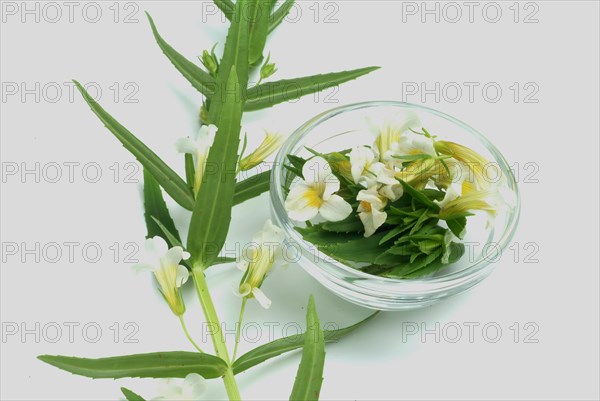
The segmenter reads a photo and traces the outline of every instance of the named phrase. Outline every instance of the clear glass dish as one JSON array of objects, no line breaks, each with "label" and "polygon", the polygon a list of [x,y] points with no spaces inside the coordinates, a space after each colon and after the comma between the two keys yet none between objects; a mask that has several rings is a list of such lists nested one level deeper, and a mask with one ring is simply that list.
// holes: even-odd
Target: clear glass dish
[{"label": "clear glass dish", "polygon": [[[295,261],[319,282],[340,297],[361,306],[381,310],[406,310],[427,306],[444,299],[463,292],[480,282],[489,275],[513,236],[519,219],[520,201],[517,185],[513,174],[506,160],[495,146],[481,134],[466,124],[444,113],[425,107],[408,103],[388,101],[376,101],[348,105],[330,110],[311,119],[295,131],[287,140],[277,155],[272,172],[270,191],[273,221],[284,229],[287,237],[285,242],[287,258]],[[306,147],[325,153],[350,148],[359,145],[372,144],[374,137],[369,135],[366,125],[367,116],[372,121],[385,120],[394,113],[409,110],[417,114],[425,128],[439,139],[448,140],[470,147],[491,162],[487,175],[493,180],[497,180],[503,191],[510,194],[513,201],[498,210],[493,224],[487,226],[480,220],[470,218],[464,242],[467,251],[459,261],[446,267],[432,276],[418,279],[396,279],[380,277],[361,272],[322,253],[312,243],[305,241],[295,229],[300,224],[288,218],[284,205],[285,198],[284,185],[288,171],[285,166],[288,154],[309,158],[311,154]]]}]

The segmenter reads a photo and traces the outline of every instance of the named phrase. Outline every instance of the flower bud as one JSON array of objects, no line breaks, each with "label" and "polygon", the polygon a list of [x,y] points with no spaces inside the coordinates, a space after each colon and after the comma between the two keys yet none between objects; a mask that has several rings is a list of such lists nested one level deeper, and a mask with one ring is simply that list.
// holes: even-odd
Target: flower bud
[{"label": "flower bud", "polygon": [[281,145],[283,141],[283,137],[279,134],[273,134],[267,133],[262,143],[251,153],[247,156],[241,159],[239,165],[240,171],[246,171],[255,167],[259,164],[263,162],[266,158],[277,150]]},{"label": "flower bud", "polygon": [[216,77],[218,69],[218,62],[214,52],[209,53],[207,50],[204,50],[201,59],[201,61],[204,66],[210,74],[214,77]]},{"label": "flower bud", "polygon": [[269,63],[270,59],[270,53],[269,55],[261,68],[260,73],[260,79],[261,81],[268,78],[274,74],[277,70],[275,63]]}]

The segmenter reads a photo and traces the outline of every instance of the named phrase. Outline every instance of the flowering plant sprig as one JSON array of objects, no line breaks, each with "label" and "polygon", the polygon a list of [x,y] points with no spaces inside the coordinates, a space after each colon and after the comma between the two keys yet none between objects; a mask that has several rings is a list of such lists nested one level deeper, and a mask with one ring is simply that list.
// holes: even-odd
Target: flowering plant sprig
[{"label": "flowering plant sprig", "polygon": [[438,140],[423,127],[414,113],[408,112],[382,124],[368,121],[374,136],[373,143],[326,154],[306,149],[314,155],[307,159],[289,155],[287,196],[285,206],[290,219],[308,224],[296,228],[305,239],[329,256],[367,273],[393,278],[416,278],[432,274],[461,258],[464,253],[463,239],[467,228],[467,217],[484,211],[491,220],[502,202],[497,185],[490,183],[484,175],[484,169],[489,163],[484,157],[467,147],[453,142]]},{"label": "flowering plant sprig", "polygon": [[[267,82],[277,71],[276,66],[263,56],[268,37],[292,9],[295,0],[287,0],[277,8],[274,0],[213,0],[230,22],[228,34],[220,58],[216,46],[199,57],[202,67],[184,57],[163,39],[149,14],[148,19],[156,42],[169,61],[202,96],[202,104],[199,108],[200,124],[197,135],[174,140],[176,150],[185,155],[185,175],[184,179],[140,140],[99,105],[77,81],[76,86],[91,109],[107,128],[144,167],[144,212],[149,260],[136,269],[153,272],[159,292],[172,312],[180,321],[185,335],[195,348],[193,352],[180,351],[160,352],[93,359],[44,355],[39,360],[72,373],[94,378],[113,378],[134,377],[167,379],[156,399],[198,399],[205,384],[204,379],[222,378],[229,400],[242,400],[235,375],[271,358],[294,349],[304,349],[291,397],[295,400],[317,399],[321,386],[324,361],[324,336],[311,295],[307,311],[307,331],[304,335],[273,341],[236,358],[235,350],[231,358],[211,294],[205,272],[214,265],[232,261],[220,256],[229,229],[233,207],[266,191],[269,185],[269,171],[262,172],[246,180],[238,180],[238,173],[256,168],[281,145],[282,135],[268,133],[262,144],[245,156],[246,140],[240,141],[243,113],[264,109],[353,80],[377,69],[373,67]],[[251,260],[241,264],[245,272],[237,288],[242,300],[240,323],[248,300],[253,298],[266,308],[272,303],[260,289],[275,261],[275,250],[283,239],[281,230],[268,221],[263,230],[254,239],[258,246]],[[204,352],[205,344],[196,344],[183,320],[186,310],[181,291],[186,281],[193,281],[206,323],[210,325],[214,354]],[[325,202],[316,210],[329,217],[343,217],[337,212],[343,199],[331,193],[337,191],[335,185],[323,188],[320,181],[313,181],[314,195]],[[185,242],[172,219],[163,196],[163,190],[181,207],[192,212]],[[330,331],[330,338],[338,339],[359,326],[361,322],[348,328]],[[144,400],[141,396],[123,387],[122,392],[128,400]],[[259,74],[259,83],[251,85],[250,76]],[[180,387],[176,379],[185,379]]]}]

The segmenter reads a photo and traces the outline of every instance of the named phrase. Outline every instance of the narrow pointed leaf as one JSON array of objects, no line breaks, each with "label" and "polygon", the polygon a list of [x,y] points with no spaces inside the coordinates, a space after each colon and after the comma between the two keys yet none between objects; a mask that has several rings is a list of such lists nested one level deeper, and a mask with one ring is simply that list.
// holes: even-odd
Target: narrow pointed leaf
[{"label": "narrow pointed leaf", "polygon": [[324,339],[323,332],[321,328],[315,305],[313,296],[311,295],[309,301],[307,313],[307,331],[301,360],[290,398],[290,401],[299,401],[318,400],[323,379],[323,374],[325,358]]},{"label": "narrow pointed leaf", "polygon": [[139,395],[132,391],[124,387],[121,387],[121,390],[127,401],[145,401],[145,399]]},{"label": "narrow pointed leaf", "polygon": [[81,94],[92,110],[103,123],[106,127],[123,145],[127,150],[131,152],[144,167],[176,202],[186,209],[191,210],[194,204],[193,194],[187,185],[176,172],[175,172],[142,142],[104,110],[87,92],[76,80],[74,82]]},{"label": "narrow pointed leaf", "polygon": [[185,165],[186,181],[191,191],[193,191],[195,178],[195,168],[193,156],[192,154],[186,153],[185,156]]},{"label": "narrow pointed leaf", "polygon": [[237,183],[235,187],[235,192],[233,204],[236,205],[240,204],[252,198],[256,197],[269,190],[270,186],[270,176],[271,172],[270,170],[262,172]]},{"label": "narrow pointed leaf", "polygon": [[182,247],[182,244],[180,239],[178,235],[177,236],[172,232],[158,219],[154,216],[151,216],[151,218],[154,223],[161,231],[162,236],[166,241],[172,245],[170,246],[178,246]]},{"label": "narrow pointed leaf", "polygon": [[430,199],[423,193],[404,181],[400,180],[400,184],[401,183],[405,192],[409,194],[412,198],[427,206],[431,208],[435,211],[439,211],[440,208],[439,205],[434,202]]},{"label": "narrow pointed leaf", "polygon": [[273,0],[255,0],[250,9],[253,15],[250,16],[249,49],[249,57],[248,61],[250,65],[254,65],[262,60],[263,56],[262,55],[266,42],[269,28],[270,12],[276,2]]},{"label": "narrow pointed leaf", "polygon": [[226,99],[221,114],[215,139],[208,156],[202,185],[197,197],[193,212],[188,235],[187,247],[192,256],[193,265],[197,263],[204,268],[210,267],[216,259],[225,241],[229,227],[235,189],[235,176],[243,103],[239,96],[239,86],[235,65],[231,70]]},{"label": "narrow pointed leaf", "polygon": [[333,87],[357,78],[380,68],[378,67],[368,67],[359,69],[304,77],[277,81],[265,83],[254,87],[248,90],[245,111],[253,111],[263,109],[284,102],[289,101]]},{"label": "narrow pointed leaf", "polygon": [[[144,186],[143,190],[144,196],[144,214],[147,230],[147,234],[146,238],[157,236],[164,238],[171,247],[178,245],[172,241],[175,240],[180,244],[181,240],[163,197],[161,189],[158,183],[148,171],[144,168]],[[164,226],[164,229],[174,238],[170,238],[164,232],[160,225]]]},{"label": "narrow pointed leaf", "polygon": [[221,359],[213,355],[190,352],[176,351],[172,352],[161,352],[94,359],[64,356],[43,355],[38,357],[41,361],[74,374],[98,379],[103,378],[115,379],[128,377],[149,378],[183,378],[192,373],[197,373],[207,379],[221,377],[227,369],[227,364]]},{"label": "narrow pointed leaf", "polygon": [[213,0],[213,1],[217,7],[221,10],[228,20],[231,20],[235,6],[233,2],[230,0]]},{"label": "narrow pointed leaf", "polygon": [[269,34],[283,22],[285,18],[289,13],[295,3],[295,0],[286,0],[272,15],[270,19],[269,29],[268,32]]},{"label": "narrow pointed leaf", "polygon": [[229,76],[233,66],[235,67],[237,78],[237,88],[232,88],[236,93],[236,98],[230,100],[240,103],[245,98],[249,72],[248,59],[249,37],[249,20],[244,12],[247,8],[248,1],[244,0],[238,0],[235,5],[234,13],[231,24],[229,28],[224,50],[223,56],[220,63],[216,84],[215,93],[211,101],[209,109],[209,119],[218,126],[220,121],[220,114],[228,96],[232,96],[228,91]]},{"label": "narrow pointed leaf", "polygon": [[163,52],[180,73],[190,82],[192,86],[205,96],[209,97],[215,92],[215,81],[210,75],[198,66],[187,59],[170,46],[159,34],[152,18],[147,12],[146,14],[150,24],[156,41]]},{"label": "narrow pointed leaf", "polygon": [[[291,351],[301,348],[305,342],[306,333],[303,334],[282,338],[263,345],[256,348],[243,355],[233,363],[233,368],[234,374],[240,373],[270,359]],[[335,330],[324,330],[324,338],[325,342],[337,343],[339,340],[363,325],[380,312],[376,312],[363,320],[351,326]]]}]

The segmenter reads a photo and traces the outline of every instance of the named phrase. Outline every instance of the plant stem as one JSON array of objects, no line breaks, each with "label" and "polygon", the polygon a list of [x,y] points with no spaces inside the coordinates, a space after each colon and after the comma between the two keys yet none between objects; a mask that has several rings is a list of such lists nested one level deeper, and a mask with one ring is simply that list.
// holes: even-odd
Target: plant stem
[{"label": "plant stem", "polygon": [[238,323],[236,330],[236,334],[235,343],[233,354],[232,361],[235,361],[236,359],[237,352],[239,343],[241,328],[246,305],[247,299],[245,296],[242,301]]},{"label": "plant stem", "polygon": [[189,333],[183,318],[183,315],[180,315],[179,318],[180,321],[184,332],[187,338],[191,343],[200,353],[205,353],[202,350],[193,339]]},{"label": "plant stem", "polygon": [[216,355],[225,361],[229,367],[223,378],[227,393],[230,401],[240,401],[241,397],[239,391],[233,372],[221,326],[220,321],[218,317],[211,297],[208,288],[203,270],[201,266],[194,266],[192,270],[195,285],[200,302],[203,309],[206,321],[209,327]]}]

